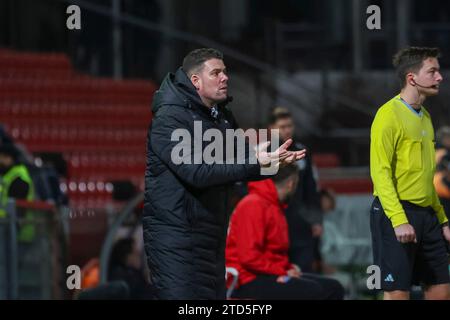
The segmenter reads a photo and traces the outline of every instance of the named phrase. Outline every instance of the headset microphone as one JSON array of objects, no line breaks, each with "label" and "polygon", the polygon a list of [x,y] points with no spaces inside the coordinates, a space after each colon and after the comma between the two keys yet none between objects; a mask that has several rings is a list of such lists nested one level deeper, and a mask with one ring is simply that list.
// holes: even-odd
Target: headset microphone
[{"label": "headset microphone", "polygon": [[413,79],[411,79],[414,85],[416,85],[422,88],[437,88],[437,86],[435,85],[428,86],[424,86],[419,84]]}]

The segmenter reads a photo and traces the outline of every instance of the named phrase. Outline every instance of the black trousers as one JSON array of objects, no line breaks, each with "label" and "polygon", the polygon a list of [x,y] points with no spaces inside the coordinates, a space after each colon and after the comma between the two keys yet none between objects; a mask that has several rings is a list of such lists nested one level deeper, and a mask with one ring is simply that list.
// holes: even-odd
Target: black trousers
[{"label": "black trousers", "polygon": [[313,274],[304,273],[300,278],[291,278],[287,283],[281,283],[275,282],[278,276],[268,275],[260,275],[254,280],[241,286],[233,292],[233,298],[244,299],[269,300],[342,300],[344,297],[344,287],[336,280]]}]

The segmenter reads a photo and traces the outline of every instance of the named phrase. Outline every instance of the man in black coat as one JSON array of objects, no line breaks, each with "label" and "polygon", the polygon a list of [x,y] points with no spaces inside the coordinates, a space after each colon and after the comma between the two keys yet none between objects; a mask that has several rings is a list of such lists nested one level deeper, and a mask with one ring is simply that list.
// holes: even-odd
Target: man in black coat
[{"label": "man in black coat", "polygon": [[[237,181],[253,179],[261,179],[261,167],[269,165],[275,160],[279,164],[290,163],[304,157],[305,151],[286,151],[292,141],[289,141],[272,153],[267,153],[263,147],[254,155],[258,159],[252,164],[249,159],[253,150],[247,153],[249,157],[242,163],[223,158],[224,161],[207,162],[202,157],[209,145],[202,136],[210,129],[220,132],[224,138],[226,129],[236,129],[236,123],[226,104],[230,99],[227,94],[228,77],[221,53],[214,49],[197,49],[188,54],[184,59],[182,67],[174,74],[168,74],[153,98],[153,120],[149,131],[143,224],[145,249],[147,256],[151,281],[158,299],[225,299],[225,244],[230,210],[227,205],[233,183]],[[221,148],[226,149],[225,143],[221,143]]]}]

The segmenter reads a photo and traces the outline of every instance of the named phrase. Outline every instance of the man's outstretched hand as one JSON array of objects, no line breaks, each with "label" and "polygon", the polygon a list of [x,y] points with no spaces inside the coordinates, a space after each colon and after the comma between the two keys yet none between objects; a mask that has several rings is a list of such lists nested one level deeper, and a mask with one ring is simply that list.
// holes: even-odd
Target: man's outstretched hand
[{"label": "man's outstretched hand", "polygon": [[276,150],[272,152],[267,152],[267,149],[271,142],[269,141],[262,143],[256,147],[256,156],[258,160],[262,167],[268,167],[274,164],[277,166],[283,166],[292,163],[305,157],[306,153],[306,149],[301,150],[297,151],[288,151],[289,146],[293,143],[293,139],[289,139],[284,143]]}]

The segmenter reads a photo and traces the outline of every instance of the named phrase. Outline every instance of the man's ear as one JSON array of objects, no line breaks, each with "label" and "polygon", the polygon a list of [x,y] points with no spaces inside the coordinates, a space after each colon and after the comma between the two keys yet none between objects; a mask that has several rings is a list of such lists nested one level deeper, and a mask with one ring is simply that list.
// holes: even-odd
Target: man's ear
[{"label": "man's ear", "polygon": [[197,90],[201,89],[200,88],[200,79],[198,75],[196,74],[192,74],[190,79],[192,83],[196,89]]},{"label": "man's ear", "polygon": [[416,84],[414,79],[415,75],[411,72],[410,72],[406,75],[406,79],[407,83],[413,86],[417,85]]}]

